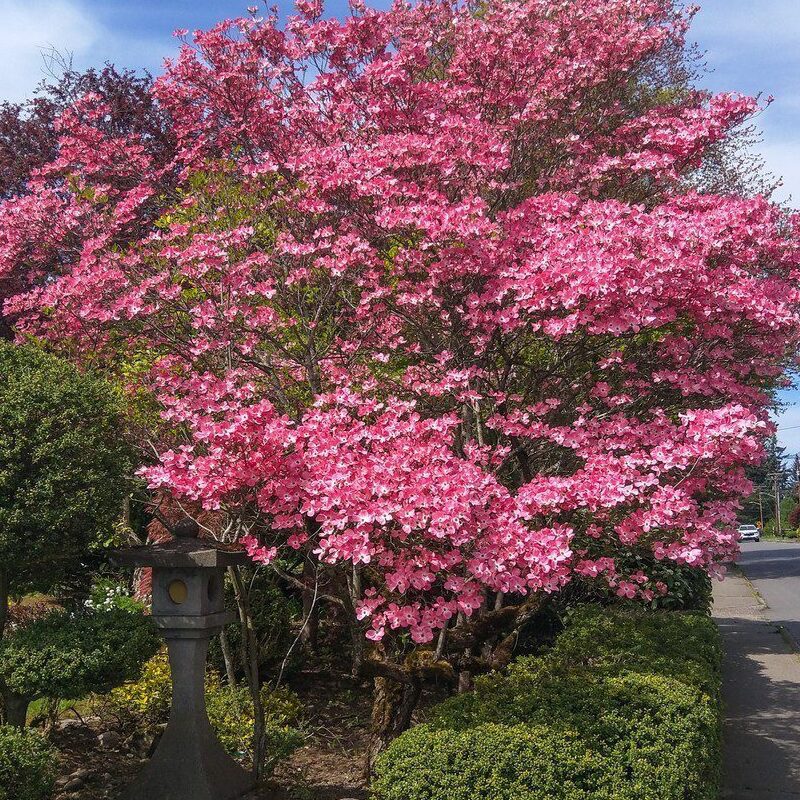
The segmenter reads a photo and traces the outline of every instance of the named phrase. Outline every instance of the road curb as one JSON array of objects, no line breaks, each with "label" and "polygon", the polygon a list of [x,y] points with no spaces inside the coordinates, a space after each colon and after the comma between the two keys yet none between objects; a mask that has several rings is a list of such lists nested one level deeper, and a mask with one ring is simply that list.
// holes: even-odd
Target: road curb
[{"label": "road curb", "polygon": [[744,572],[741,567],[735,565],[736,572],[744,581],[759,605],[762,611],[769,608],[767,601]]},{"label": "road curb", "polygon": [[775,625],[775,628],[784,640],[787,645],[795,654],[800,654],[800,645],[797,641],[785,627],[781,625]]},{"label": "road curb", "polygon": [[760,614],[764,621],[773,627],[793,653],[800,655],[800,642],[797,641],[787,628],[770,620],[764,612],[769,609],[769,605],[766,600],[738,564],[734,564],[731,572],[735,574],[743,580],[759,605]]}]

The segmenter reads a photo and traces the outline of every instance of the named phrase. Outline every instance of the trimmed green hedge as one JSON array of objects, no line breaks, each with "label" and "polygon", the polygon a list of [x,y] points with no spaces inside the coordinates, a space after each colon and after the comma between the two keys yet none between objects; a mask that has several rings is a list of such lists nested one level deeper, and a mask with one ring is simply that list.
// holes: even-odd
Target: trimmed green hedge
[{"label": "trimmed green hedge", "polygon": [[704,615],[667,612],[638,612],[586,607],[575,614],[548,654],[517,660],[508,673],[479,679],[474,692],[449,699],[436,709],[430,722],[410,730],[391,745],[378,761],[373,791],[380,800],[715,800],[718,795],[721,715],[719,694],[721,652],[718,632],[713,621]]},{"label": "trimmed green hedge", "polygon": [[160,648],[160,638],[151,618],[142,613],[113,609],[72,618],[63,611],[55,611],[23,628],[7,635],[0,642],[0,681],[8,690],[31,699],[47,696],[63,699],[79,699],[91,693],[105,692],[127,680],[139,678],[143,664]]}]

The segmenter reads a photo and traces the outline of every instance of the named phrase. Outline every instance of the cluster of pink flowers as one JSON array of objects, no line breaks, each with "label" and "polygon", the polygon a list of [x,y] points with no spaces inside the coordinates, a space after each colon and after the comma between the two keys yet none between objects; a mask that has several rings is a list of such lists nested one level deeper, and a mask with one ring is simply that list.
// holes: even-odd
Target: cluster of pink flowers
[{"label": "cluster of pink flowers", "polygon": [[164,426],[159,460],[143,470],[152,488],[260,521],[243,541],[254,560],[272,562],[283,550],[304,549],[326,566],[360,570],[362,595],[356,610],[374,640],[399,629],[427,642],[452,616],[473,614],[493,591],[514,595],[560,589],[573,574],[604,581],[620,596],[653,599],[667,588],[640,570],[625,575],[615,554],[629,550],[718,573],[735,550],[734,514],[750,488],[744,469],[761,459],[770,399],[798,345],[800,220],[762,199],[690,192],[685,179],[757,106],[750,98],[685,91],[659,106],[655,91],[624,103],[631,84],[645,86],[661,54],[681,45],[689,20],[667,0],[491,0],[477,9],[447,0],[425,0],[379,12],[355,4],[348,20],[324,19],[317,3],[304,1],[282,29],[276,18],[235,20],[193,35],[153,89],[178,142],[173,164],[154,167],[142,142],[101,133],[102,105],[90,96],[64,117],[58,157],[30,180],[27,194],[4,201],[0,215],[0,276],[26,270],[32,289],[6,302],[22,333],[40,334],[116,367],[134,362],[136,377],[160,402]]},{"label": "cluster of pink flowers", "polygon": [[[454,455],[452,428],[459,423],[452,415],[424,419],[410,402],[390,398],[380,402],[346,389],[321,397],[298,424],[278,415],[266,400],[242,406],[227,386],[207,378],[193,384],[185,402],[171,406],[170,417],[191,425],[194,442],[163,453],[159,465],[143,470],[153,488],[168,490],[213,510],[254,500],[286,546],[299,550],[310,540],[306,520],[314,519],[314,553],[322,562],[364,564],[380,571],[386,594],[395,597],[426,596],[440,587],[453,598],[437,597],[434,603],[376,601],[375,595],[359,609],[371,608],[373,636],[389,627],[410,627],[416,640],[425,641],[452,616],[460,612],[470,615],[481,606],[483,589],[506,592],[554,591],[568,580],[572,532],[568,525],[531,526],[516,499],[488,468],[488,449],[474,448],[465,458]],[[278,555],[278,549],[249,536],[242,539],[254,561],[267,564]],[[225,415],[212,423],[207,408]]]}]

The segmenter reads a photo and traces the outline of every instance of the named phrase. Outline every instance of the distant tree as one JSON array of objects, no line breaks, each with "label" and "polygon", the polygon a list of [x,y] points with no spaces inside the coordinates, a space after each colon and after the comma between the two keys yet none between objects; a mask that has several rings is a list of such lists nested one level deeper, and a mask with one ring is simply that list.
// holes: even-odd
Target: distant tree
[{"label": "distant tree", "polygon": [[792,460],[792,464],[789,475],[789,488],[792,494],[796,499],[800,494],[800,454],[796,454]]},{"label": "distant tree", "polygon": [[54,53],[51,60],[53,77],[41,83],[31,98],[20,103],[0,102],[0,197],[9,197],[25,193],[31,173],[52,160],[57,155],[60,132],[55,121],[68,109],[74,108],[85,96],[95,96],[107,106],[108,113],[95,123],[105,134],[111,136],[138,135],[152,157],[162,165],[168,161],[173,150],[173,140],[163,112],[155,102],[151,93],[152,79],[149,74],[119,69],[109,62],[101,69],[91,68],[82,72],[75,70],[70,62]]},{"label": "distant tree", "polygon": [[741,522],[756,522],[762,519],[765,523],[775,518],[775,492],[777,475],[777,487],[780,493],[784,494],[792,489],[792,473],[785,466],[786,457],[785,448],[778,444],[777,436],[773,435],[765,441],[765,458],[760,464],[747,467],[746,471],[748,479],[752,482],[754,489],[749,498],[745,501],[744,510],[739,516]]},{"label": "distant tree", "polygon": [[31,345],[17,346],[0,341],[0,638],[7,624],[9,598],[32,590],[52,592],[81,572],[81,565],[93,549],[108,537],[120,512],[132,470],[132,452],[123,437],[121,427],[121,399],[108,384]]},{"label": "distant tree", "polygon": [[765,442],[766,457],[760,466],[752,470],[751,479],[755,484],[770,486],[774,484],[774,476],[779,476],[779,487],[783,489],[787,488],[790,473],[785,469],[786,448],[778,444],[777,436],[773,435]]}]

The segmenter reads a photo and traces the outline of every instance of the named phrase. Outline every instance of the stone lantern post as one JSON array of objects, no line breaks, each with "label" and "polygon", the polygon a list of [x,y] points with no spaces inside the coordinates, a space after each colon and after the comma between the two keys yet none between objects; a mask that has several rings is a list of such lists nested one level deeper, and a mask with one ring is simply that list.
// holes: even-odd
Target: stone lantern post
[{"label": "stone lantern post", "polygon": [[249,562],[245,552],[207,540],[198,539],[198,525],[186,518],[175,526],[173,539],[167,542],[114,551],[111,560],[120,565],[152,568],[152,617],[167,642],[173,686],[171,716],[155,753],[124,795],[125,800],[233,800],[254,787],[254,778],[225,753],[208,720],[204,692],[205,667],[210,638],[234,618],[224,607],[224,576],[226,567]]}]

